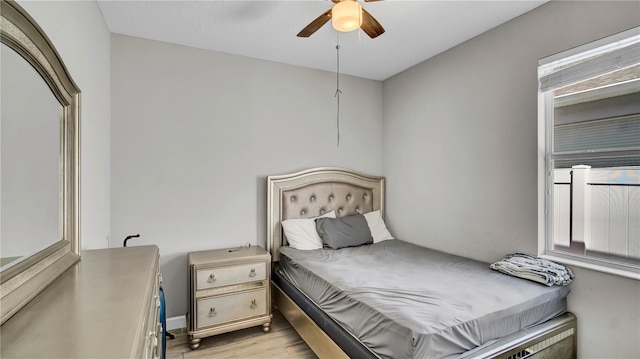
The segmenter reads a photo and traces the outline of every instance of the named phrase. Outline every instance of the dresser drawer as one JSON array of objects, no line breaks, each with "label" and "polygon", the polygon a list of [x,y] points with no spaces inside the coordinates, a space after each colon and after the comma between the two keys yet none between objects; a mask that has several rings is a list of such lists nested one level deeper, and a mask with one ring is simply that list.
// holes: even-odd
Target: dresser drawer
[{"label": "dresser drawer", "polygon": [[266,295],[266,288],[262,288],[257,290],[225,295],[203,299],[199,299],[197,303],[197,326],[200,328],[226,322],[267,314]]},{"label": "dresser drawer", "polygon": [[204,269],[200,269],[196,271],[196,289],[199,290],[253,281],[263,280],[266,279],[266,262],[261,261],[251,263],[229,266]]},{"label": "dresser drawer", "polygon": [[158,358],[161,356],[162,350],[161,336],[162,332],[160,317],[160,308],[161,304],[160,293],[160,279],[161,275],[158,271],[155,277],[153,295],[148,311],[149,314],[147,320],[147,324],[144,332],[146,336],[145,339],[145,347],[142,358],[147,359]]}]

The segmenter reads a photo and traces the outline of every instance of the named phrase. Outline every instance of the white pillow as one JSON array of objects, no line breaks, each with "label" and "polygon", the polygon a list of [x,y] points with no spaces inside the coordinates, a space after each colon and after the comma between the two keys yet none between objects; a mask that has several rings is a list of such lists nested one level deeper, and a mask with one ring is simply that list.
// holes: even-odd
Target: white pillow
[{"label": "white pillow", "polygon": [[380,210],[376,210],[363,214],[366,220],[372,235],[373,239],[373,243],[377,243],[385,240],[394,239],[388,230],[381,216]]},{"label": "white pillow", "polygon": [[322,241],[316,230],[315,218],[321,218],[325,217],[330,218],[336,218],[335,212],[333,210],[320,216],[304,219],[288,219],[281,222],[283,229],[289,245],[292,248],[300,250],[310,250],[321,249],[323,245]]}]

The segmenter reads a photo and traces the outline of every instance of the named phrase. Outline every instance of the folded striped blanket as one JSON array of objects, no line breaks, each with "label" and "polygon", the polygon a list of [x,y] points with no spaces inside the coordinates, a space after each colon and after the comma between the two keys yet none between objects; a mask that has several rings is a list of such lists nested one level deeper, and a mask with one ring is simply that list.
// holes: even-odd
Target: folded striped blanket
[{"label": "folded striped blanket", "polygon": [[564,286],[569,284],[574,277],[572,270],[568,267],[548,260],[522,253],[508,254],[504,259],[490,265],[491,269],[513,276],[541,283],[549,286],[556,285],[560,285]]}]

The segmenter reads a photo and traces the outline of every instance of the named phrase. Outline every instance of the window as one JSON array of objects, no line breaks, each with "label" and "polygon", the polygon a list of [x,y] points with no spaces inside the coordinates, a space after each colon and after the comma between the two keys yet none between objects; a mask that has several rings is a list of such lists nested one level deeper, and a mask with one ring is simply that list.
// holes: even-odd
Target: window
[{"label": "window", "polygon": [[538,74],[540,86],[539,101],[539,241],[539,254],[558,261],[633,278],[640,279],[640,27],[543,59],[539,61]]}]

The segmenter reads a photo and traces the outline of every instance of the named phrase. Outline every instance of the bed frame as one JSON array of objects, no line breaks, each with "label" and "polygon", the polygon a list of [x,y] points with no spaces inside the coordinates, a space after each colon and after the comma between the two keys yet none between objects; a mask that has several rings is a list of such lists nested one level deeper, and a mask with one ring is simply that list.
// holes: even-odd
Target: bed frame
[{"label": "bed frame", "polygon": [[[268,192],[267,205],[267,249],[271,254],[274,265],[279,261],[279,248],[287,244],[280,223],[284,219],[316,217],[333,209],[338,217],[380,210],[384,219],[385,177],[372,176],[341,168],[324,167],[310,169],[294,173],[267,177]],[[561,316],[500,339],[488,345],[484,345],[469,352],[464,358],[503,358],[507,359],[526,358],[577,358],[577,318],[569,312]],[[319,358],[350,358],[342,348],[310,318],[300,306],[275,283],[273,283],[273,303]],[[352,337],[356,341],[371,354],[376,357],[366,346]]]}]

